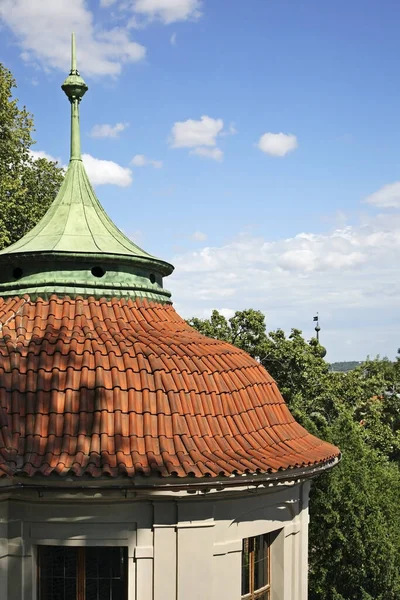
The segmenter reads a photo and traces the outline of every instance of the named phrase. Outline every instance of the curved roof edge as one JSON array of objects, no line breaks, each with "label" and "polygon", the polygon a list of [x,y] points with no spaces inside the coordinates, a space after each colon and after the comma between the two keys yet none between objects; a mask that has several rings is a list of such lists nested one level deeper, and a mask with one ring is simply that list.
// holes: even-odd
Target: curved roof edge
[{"label": "curved roof edge", "polygon": [[276,472],[252,473],[236,475],[196,478],[168,476],[168,477],[137,475],[133,478],[127,476],[122,478],[112,478],[108,476],[103,476],[98,478],[87,476],[74,477],[70,476],[60,477],[59,475],[30,477],[18,475],[11,477],[4,475],[0,478],[0,491],[23,489],[32,491],[45,490],[53,492],[87,490],[110,490],[121,489],[134,491],[157,492],[163,491],[172,493],[183,491],[190,493],[190,491],[243,491],[243,488],[266,486],[271,487],[292,484],[311,479],[336,466],[341,460],[340,452],[338,455],[320,463],[303,467],[283,469]]}]

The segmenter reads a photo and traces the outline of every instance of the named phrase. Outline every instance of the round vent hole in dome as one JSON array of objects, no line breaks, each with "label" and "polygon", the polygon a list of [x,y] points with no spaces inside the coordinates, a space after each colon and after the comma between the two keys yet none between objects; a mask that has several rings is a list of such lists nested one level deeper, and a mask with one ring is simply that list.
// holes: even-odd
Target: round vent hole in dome
[{"label": "round vent hole in dome", "polygon": [[150,277],[149,278],[151,283],[154,284],[156,282],[156,278],[154,274],[150,274]]},{"label": "round vent hole in dome", "polygon": [[104,276],[106,272],[105,271],[102,267],[98,266],[94,266],[93,268],[92,266],[91,272],[94,277],[100,278]]},{"label": "round vent hole in dome", "polygon": [[14,278],[16,279],[20,279],[23,275],[23,270],[21,269],[23,268],[18,267],[14,268],[12,273]]}]

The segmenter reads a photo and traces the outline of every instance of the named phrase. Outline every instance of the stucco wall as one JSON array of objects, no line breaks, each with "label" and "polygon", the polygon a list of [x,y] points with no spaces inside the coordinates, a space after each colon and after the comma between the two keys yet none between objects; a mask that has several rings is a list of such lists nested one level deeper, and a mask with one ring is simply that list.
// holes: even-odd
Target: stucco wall
[{"label": "stucco wall", "polygon": [[128,547],[129,565],[129,600],[239,600],[241,589],[241,561],[242,539],[264,533],[274,532],[271,554],[272,588],[271,600],[307,600],[307,559],[308,501],[309,483],[273,487],[261,490],[194,494],[136,494],[119,491],[74,493],[54,492],[19,494],[0,501],[0,600],[36,600],[36,548],[37,544],[72,545],[122,545]]}]

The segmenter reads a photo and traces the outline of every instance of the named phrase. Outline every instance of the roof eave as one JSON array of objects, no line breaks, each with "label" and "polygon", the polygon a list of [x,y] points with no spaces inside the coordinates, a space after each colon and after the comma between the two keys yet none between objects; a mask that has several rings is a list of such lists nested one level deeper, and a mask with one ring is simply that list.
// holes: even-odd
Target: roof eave
[{"label": "roof eave", "polygon": [[71,476],[36,476],[32,478],[25,476],[4,477],[0,479],[0,493],[18,490],[30,490],[39,492],[71,492],[97,490],[114,490],[171,493],[185,492],[189,493],[219,491],[227,490],[241,492],[245,490],[289,485],[312,479],[337,465],[341,459],[341,454],[320,463],[306,466],[279,470],[275,472],[241,474],[237,475],[197,478],[193,477],[180,477],[172,476],[164,477],[158,476],[112,477],[106,476],[95,478],[88,476],[75,477]]},{"label": "roof eave", "polygon": [[131,264],[133,263],[144,267],[149,266],[153,267],[156,266],[160,273],[165,276],[170,275],[174,270],[174,266],[166,261],[150,255],[144,256],[137,255],[119,254],[103,253],[50,251],[45,250],[33,252],[12,252],[8,254],[0,254],[0,261],[9,264],[13,264],[19,260],[39,260],[52,262],[86,258],[106,263]]}]

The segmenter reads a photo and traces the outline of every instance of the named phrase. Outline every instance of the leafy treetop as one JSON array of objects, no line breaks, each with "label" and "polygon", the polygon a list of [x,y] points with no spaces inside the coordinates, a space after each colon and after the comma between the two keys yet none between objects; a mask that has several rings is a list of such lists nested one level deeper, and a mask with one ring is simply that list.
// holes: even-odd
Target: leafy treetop
[{"label": "leafy treetop", "polygon": [[11,73],[4,65],[0,63],[0,249],[12,244],[33,228],[44,214],[55,197],[63,179],[63,170],[55,163],[43,158],[34,159],[30,152],[31,147],[34,143],[31,135],[34,130],[33,117],[26,109],[18,107],[18,100],[12,96],[16,83]]}]

